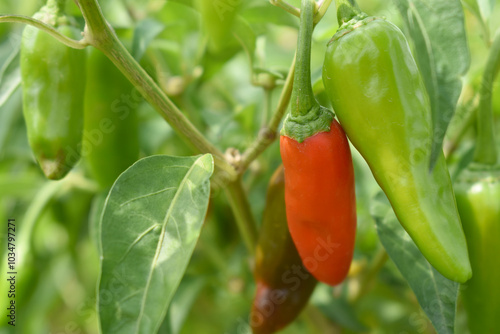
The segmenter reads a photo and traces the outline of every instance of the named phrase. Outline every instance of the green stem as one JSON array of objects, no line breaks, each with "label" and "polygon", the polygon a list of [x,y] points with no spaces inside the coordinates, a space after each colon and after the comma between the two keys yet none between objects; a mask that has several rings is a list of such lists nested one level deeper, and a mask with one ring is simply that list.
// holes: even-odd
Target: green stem
[{"label": "green stem", "polygon": [[228,184],[226,188],[226,194],[234,215],[239,231],[248,250],[251,254],[254,254],[258,235],[254,218],[251,211],[249,202],[240,177],[238,179]]},{"label": "green stem", "polygon": [[310,68],[313,25],[315,2],[312,0],[302,0],[301,5],[301,13],[296,60],[295,75],[293,84],[291,114],[294,117],[298,117],[306,115],[317,103],[314,96],[311,84],[311,72]]},{"label": "green stem", "polygon": [[320,6],[314,18],[314,25],[315,25],[320,22],[320,21],[326,13],[332,1],[333,0],[324,0]]},{"label": "green stem", "polygon": [[19,15],[0,15],[0,23],[4,22],[17,23],[21,23],[33,26],[49,34],[55,38],[62,43],[72,48],[79,49],[83,49],[91,44],[84,38],[79,41],[70,38],[64,35],[59,32],[53,27],[49,25],[38,20],[34,19],[30,17]]},{"label": "green stem", "polygon": [[476,111],[478,107],[478,96],[474,94],[474,97],[469,101],[458,107],[464,109],[463,113],[463,117],[458,130],[454,132],[455,134],[450,140],[445,142],[443,149],[447,162],[450,160],[454,153],[459,146],[468,130],[474,125],[476,116]]},{"label": "green stem", "polygon": [[291,112],[284,121],[281,135],[288,137],[300,143],[306,139],[318,133],[330,131],[330,127],[334,116],[331,111],[319,105],[315,98],[311,83],[311,71],[310,66],[311,54],[312,34],[314,27],[314,12],[316,5],[315,0],[302,0],[301,5],[301,17],[298,38],[296,57],[296,62],[293,87],[291,99]]},{"label": "green stem", "polygon": [[478,129],[476,147],[474,158],[474,162],[485,164],[495,164],[497,161],[497,156],[493,117],[492,106],[492,94],[494,81],[500,69],[500,30],[498,30],[495,36],[490,52],[485,69],[480,90],[479,115],[478,113],[477,123]]},{"label": "green stem", "polygon": [[285,10],[291,14],[295,16],[300,17],[300,11],[299,9],[283,0],[270,0],[270,3],[275,6],[281,8]]},{"label": "green stem", "polygon": [[223,153],[207,140],[166,95],[158,85],[136,61],[120,41],[113,30],[105,20],[99,7],[96,0],[77,0],[77,3],[81,10],[86,22],[85,35],[90,44],[102,51],[128,79],[140,93],[160,114],[185,141],[202,153],[211,153],[214,157],[216,165],[218,177],[222,177],[225,181],[230,181],[236,179],[236,172],[232,166],[225,160]]},{"label": "green stem", "polygon": [[360,14],[361,14],[361,12],[355,1],[356,0],[336,0],[337,12],[337,18],[339,26],[340,26],[344,23],[349,21],[356,16]]},{"label": "green stem", "polygon": [[[247,169],[251,162],[273,143],[276,138],[277,130],[290,101],[293,87],[296,60],[296,56],[294,58],[280,96],[277,107],[271,119],[266,127],[262,128],[256,141],[242,154],[242,158],[238,170],[240,174],[244,172]],[[314,23],[317,24],[322,19],[331,3],[332,0],[325,0],[314,17]]]},{"label": "green stem", "polygon": [[[32,235],[35,229],[35,225],[39,220],[41,213],[64,184],[64,182],[59,182],[47,181],[34,197],[21,220],[16,220],[16,225],[19,231],[17,234],[16,243],[16,268],[18,272],[22,273],[26,262],[32,253],[31,247]],[[8,291],[5,280],[0,280],[0,291]],[[7,255],[1,260],[2,268],[7,268]],[[4,302],[0,302],[1,308],[5,307]]]},{"label": "green stem", "polygon": [[273,89],[269,89],[265,88],[264,91],[265,100],[264,111],[262,114],[261,125],[263,127],[267,124],[267,120],[271,111],[272,107],[272,97]]},{"label": "green stem", "polygon": [[376,279],[378,274],[385,264],[389,258],[387,253],[383,247],[377,253],[372,261],[372,262],[366,273],[361,277],[360,286],[357,294],[352,298],[352,302],[356,302],[367,293],[369,292],[373,285]]},{"label": "green stem", "polygon": [[279,125],[288,107],[292,92],[294,78],[295,64],[295,56],[279,98],[278,104],[272,117],[267,126],[263,127],[259,133],[257,140],[253,142],[243,154],[241,161],[238,167],[238,171],[241,175],[247,169],[251,162],[257,158],[271,143],[273,143],[276,138]]}]

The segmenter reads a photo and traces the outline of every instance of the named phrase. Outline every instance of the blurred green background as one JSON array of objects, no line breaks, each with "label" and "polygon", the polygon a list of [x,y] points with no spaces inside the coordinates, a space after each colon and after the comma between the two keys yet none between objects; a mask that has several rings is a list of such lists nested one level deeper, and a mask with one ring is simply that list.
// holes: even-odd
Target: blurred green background
[{"label": "blurred green background", "polygon": [[[22,114],[18,51],[23,26],[19,24],[0,24],[0,221],[6,222],[8,218],[16,218],[17,275],[16,290],[17,321],[15,331],[7,325],[2,311],[0,333],[98,333],[95,292],[99,271],[95,226],[105,193],[99,191],[89,174],[84,159],[63,181],[46,181],[34,160],[26,139],[26,130]],[[225,52],[216,53],[207,51],[207,40],[200,22],[200,16],[189,0],[99,0],[105,16],[140,63],[198,128],[223,151],[229,148],[244,150],[255,138],[277,103],[283,81],[292,61],[296,43],[298,19],[263,0],[245,0],[238,13],[248,24],[256,39],[254,73],[250,71],[249,57],[238,42]],[[381,247],[369,209],[371,199],[379,189],[361,157],[354,153],[358,207],[358,229],[355,258],[351,275],[345,283],[332,290],[323,285],[318,286],[311,304],[284,333],[434,333],[432,327],[407,284],[392,262],[381,259]],[[198,244],[160,333],[250,333],[248,318],[255,287],[248,254],[240,238],[223,192],[219,189],[213,189],[207,218]],[[141,157],[155,154],[188,155],[194,154],[151,107],[143,101],[139,109]],[[279,147],[275,141],[250,167],[244,179],[254,214],[259,222],[264,205],[267,183],[274,169],[280,164]],[[474,126],[463,129],[473,107],[459,107],[448,133],[445,148],[448,152],[452,177],[471,157],[474,134]],[[472,62],[470,71],[465,78],[461,102],[466,105],[477,90],[488,52],[478,20],[466,10],[466,23]],[[321,79],[321,70],[326,44],[337,28],[334,4],[315,30],[312,57],[313,83]],[[377,0],[358,0],[361,9],[371,15],[384,16],[402,28],[402,20],[392,2]],[[0,13],[31,15],[44,4],[38,0],[1,0]],[[0,309],[5,310],[6,226],[0,229],[1,269]],[[266,77],[261,73],[271,73],[279,86],[268,91],[251,83]],[[83,29],[83,20],[75,3],[68,2],[67,8]],[[500,93],[497,82],[493,97],[497,122],[500,115]],[[456,333],[466,333],[463,313],[459,305]],[[381,270],[366,284],[367,274],[376,261],[381,261]],[[317,308],[326,299],[331,311],[323,313]],[[500,26],[500,20],[491,19],[491,32]],[[500,0],[497,5],[491,17],[500,18]],[[319,93],[320,102],[328,104]],[[300,2],[295,0],[291,4],[298,6]]]}]

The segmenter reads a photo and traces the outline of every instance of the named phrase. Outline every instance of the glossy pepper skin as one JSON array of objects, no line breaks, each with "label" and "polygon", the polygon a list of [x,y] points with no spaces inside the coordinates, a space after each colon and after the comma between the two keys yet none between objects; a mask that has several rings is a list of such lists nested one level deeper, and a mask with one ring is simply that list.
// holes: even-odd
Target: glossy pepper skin
[{"label": "glossy pepper skin", "polygon": [[354,18],[341,26],[328,45],[323,68],[323,80],[336,114],[350,140],[367,162],[375,178],[389,199],[399,220],[429,262],[445,277],[458,282],[465,282],[472,276],[465,238],[456,206],[451,182],[443,154],[439,158],[433,170],[429,171],[432,131],[430,106],[423,82],[404,35],[396,26],[383,19],[363,15]]},{"label": "glossy pepper skin", "polygon": [[287,326],[296,318],[307,303],[316,285],[317,281],[304,267],[288,230],[285,207],[285,183],[283,169],[281,165],[273,175],[269,183],[261,230],[259,236],[256,252],[255,278],[257,285],[257,289],[250,316],[252,329],[254,334],[268,334],[273,333]]},{"label": "glossy pepper skin", "polygon": [[348,142],[345,134],[339,124],[333,117],[333,113],[316,102],[311,86],[310,65],[310,51],[312,35],[314,2],[310,0],[302,0],[301,14],[295,75],[291,100],[292,108],[284,122],[280,140],[280,148],[285,174],[285,191],[286,211],[289,229],[296,247],[305,266],[318,280],[331,285],[336,285],[343,281],[348,273],[354,250],[356,223],[355,189],[353,165]]},{"label": "glossy pepper skin", "polygon": [[87,85],[85,93],[85,115],[84,128],[85,132],[84,145],[84,154],[91,174],[103,189],[109,188],[120,174],[137,160],[139,156],[139,149],[138,126],[136,110],[140,101],[137,98],[138,94],[133,92],[133,86],[104,54],[96,49],[92,49],[87,59]]},{"label": "glossy pepper skin", "polygon": [[468,318],[468,323],[471,333],[500,333],[500,322],[498,318],[500,314],[500,269],[499,265],[500,243],[500,168],[476,168],[481,165],[470,168],[462,173],[455,184],[455,193],[458,207],[468,244],[469,254],[473,272],[473,276],[463,287],[461,293]]},{"label": "glossy pepper skin", "polygon": [[280,140],[281,154],[285,170],[286,197],[288,223],[291,235],[306,267],[318,280],[331,285],[339,284],[347,275],[353,255],[356,230],[356,215],[354,174],[352,160],[348,142],[344,132],[336,120],[332,120],[330,132],[321,132],[306,139],[301,143],[283,135]]},{"label": "glossy pepper skin", "polygon": [[[85,79],[85,51],[73,49],[64,45],[48,34],[31,26],[26,26],[22,34],[20,63],[23,92],[23,112],[27,127],[28,140],[36,159],[47,178],[55,180],[63,178],[79,160],[83,130],[83,114]],[[79,31],[68,24],[68,19],[61,13],[54,0],[49,0],[46,6],[42,7],[33,17],[55,27],[61,33],[75,39],[81,38]]]}]

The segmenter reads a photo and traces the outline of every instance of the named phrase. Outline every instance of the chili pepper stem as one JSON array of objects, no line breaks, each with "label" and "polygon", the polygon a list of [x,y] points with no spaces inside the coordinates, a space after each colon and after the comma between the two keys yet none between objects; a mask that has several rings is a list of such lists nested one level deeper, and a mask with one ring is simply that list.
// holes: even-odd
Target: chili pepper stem
[{"label": "chili pepper stem", "polygon": [[227,185],[226,190],[227,198],[233,211],[238,229],[248,250],[251,254],[255,254],[255,248],[257,241],[257,235],[258,235],[255,222],[250,207],[246,193],[243,188],[241,178],[236,179],[238,180],[232,182]]},{"label": "chili pepper stem", "polygon": [[478,127],[476,147],[474,157],[474,161],[479,163],[495,165],[498,159],[496,148],[492,107],[492,94],[494,81],[500,70],[500,30],[498,30],[495,36],[490,52],[485,69],[480,90],[479,114],[477,120],[477,129]]},{"label": "chili pepper stem", "polygon": [[338,0],[336,1],[337,11],[337,18],[339,26],[349,21],[356,16],[360,14],[361,14],[361,12],[355,1],[356,0]]},{"label": "chili pepper stem", "polygon": [[0,15],[0,23],[20,23],[32,26],[37,28],[49,34],[60,42],[64,44],[69,47],[77,49],[83,49],[89,45],[88,41],[84,38],[82,40],[78,41],[68,37],[59,32],[53,27],[39,20],[29,17],[21,15]]},{"label": "chili pepper stem", "polygon": [[77,0],[77,4],[81,10],[86,22],[85,35],[90,44],[102,51],[128,79],[144,97],[176,131],[185,141],[202,153],[210,153],[214,155],[216,167],[219,172],[217,177],[222,177],[227,181],[233,181],[236,177],[236,172],[232,166],[224,159],[223,153],[219,150],[203,136],[166,95],[156,83],[136,61],[119,40],[116,35],[103,16],[100,8],[96,0]]},{"label": "chili pepper stem", "polygon": [[270,3],[275,6],[276,6],[285,10],[291,14],[295,16],[300,17],[300,10],[294,6],[283,0],[270,0]]},{"label": "chili pepper stem", "polygon": [[314,0],[302,0],[301,5],[301,15],[296,56],[296,62],[292,94],[291,97],[291,111],[285,120],[283,126],[281,133],[282,135],[293,139],[300,143],[319,132],[326,132],[330,131],[330,126],[333,119],[333,113],[329,110],[319,105],[315,98],[311,83],[311,71],[310,69],[312,36],[314,25],[314,12],[316,8],[316,4]]},{"label": "chili pepper stem", "polygon": [[302,0],[300,23],[296,60],[297,64],[295,72],[291,102],[292,100],[291,112],[292,116],[305,116],[317,103],[314,97],[310,79],[311,77],[310,65],[311,59],[311,49],[313,26],[314,0]]}]

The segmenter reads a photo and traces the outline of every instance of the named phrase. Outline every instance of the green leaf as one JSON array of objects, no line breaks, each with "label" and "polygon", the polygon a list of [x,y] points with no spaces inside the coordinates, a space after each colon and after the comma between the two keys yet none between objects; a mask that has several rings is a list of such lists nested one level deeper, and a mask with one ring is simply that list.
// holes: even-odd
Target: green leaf
[{"label": "green leaf", "polygon": [[16,45],[13,50],[0,69],[0,109],[12,95],[20,86],[21,82],[20,70],[19,59],[19,47],[20,46]]},{"label": "green leaf", "polygon": [[432,152],[430,164],[431,169],[441,153],[443,140],[449,123],[454,113],[459,96],[461,92],[462,84],[461,78],[467,71],[470,65],[470,56],[465,32],[464,15],[460,0],[435,0],[431,2],[423,0],[402,0],[395,2],[404,19],[406,28],[409,33],[414,44],[415,56],[429,96],[432,110],[433,130]]},{"label": "green leaf", "polygon": [[100,192],[93,198],[89,215],[89,236],[91,240],[94,244],[99,253],[99,257],[101,255],[100,242],[100,223],[105,203],[108,193],[106,192]]},{"label": "green leaf", "polygon": [[190,311],[195,302],[206,283],[205,277],[190,277],[186,276],[181,282],[172,300],[171,305],[167,313],[167,315],[160,331],[161,333],[170,334],[178,334],[180,333]]},{"label": "green leaf", "polygon": [[134,58],[138,61],[140,61],[144,54],[149,44],[154,40],[156,36],[162,32],[165,27],[163,24],[153,19],[145,19],[137,24],[137,27],[135,28],[132,46],[132,54]]},{"label": "green leaf", "polygon": [[486,22],[488,22],[493,11],[494,6],[495,4],[495,0],[477,0],[478,5],[481,16]]},{"label": "green leaf", "polygon": [[455,315],[459,284],[447,279],[431,266],[418,249],[410,237],[399,223],[387,199],[381,191],[375,198],[371,210],[376,221],[377,229],[380,239],[388,254],[395,264],[414,292],[420,305],[429,318],[439,334],[454,334],[454,327]]},{"label": "green leaf", "polygon": [[187,157],[153,156],[142,159],[121,174],[113,186],[107,198],[101,221],[101,275],[99,287],[99,313],[102,333],[156,333],[164,318],[171,300],[183,276],[199,236],[208,206],[210,187],[209,178],[213,172],[213,157],[208,154],[203,156]]}]

